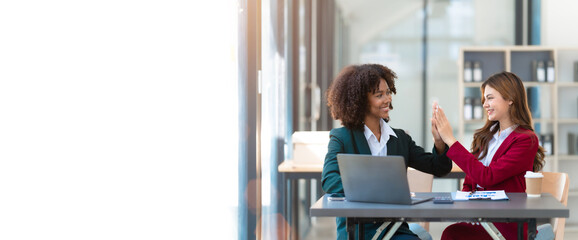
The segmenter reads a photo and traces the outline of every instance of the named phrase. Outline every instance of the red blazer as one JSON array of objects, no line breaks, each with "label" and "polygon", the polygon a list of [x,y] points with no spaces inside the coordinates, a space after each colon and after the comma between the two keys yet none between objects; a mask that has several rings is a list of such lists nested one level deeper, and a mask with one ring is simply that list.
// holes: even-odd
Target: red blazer
[{"label": "red blazer", "polygon": [[526,171],[532,171],[534,159],[538,149],[539,144],[538,139],[534,132],[518,126],[504,141],[497,150],[488,167],[485,166],[477,159],[479,154],[474,155],[457,142],[448,150],[447,155],[455,163],[466,173],[462,191],[470,191],[479,185],[484,188],[479,190],[505,190],[505,192],[525,192],[525,180],[524,176]]},{"label": "red blazer", "polygon": [[[505,192],[525,192],[526,185],[524,176],[526,171],[532,171],[534,159],[538,149],[539,144],[538,139],[534,132],[520,127],[517,127],[504,141],[497,150],[488,167],[484,166],[477,158],[479,154],[474,155],[462,146],[459,142],[455,142],[449,149],[446,155],[466,173],[462,191],[470,191],[479,185],[484,188],[479,190],[505,190]],[[493,223],[506,239],[517,239],[517,223]],[[527,224],[524,224],[524,239],[527,239]]]}]

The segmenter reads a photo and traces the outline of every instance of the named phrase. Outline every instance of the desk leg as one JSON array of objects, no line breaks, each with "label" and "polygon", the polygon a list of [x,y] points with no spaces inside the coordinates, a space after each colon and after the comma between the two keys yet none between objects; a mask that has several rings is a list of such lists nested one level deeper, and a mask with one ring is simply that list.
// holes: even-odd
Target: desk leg
[{"label": "desk leg", "polygon": [[323,195],[324,194],[322,188],[321,183],[321,179],[317,179],[315,180],[317,188],[316,195],[316,199],[320,199]]},{"label": "desk leg", "polygon": [[358,222],[357,226],[358,228],[358,239],[363,240],[365,236],[364,229],[364,223],[362,222]]},{"label": "desk leg", "polygon": [[525,223],[521,222],[518,222],[517,227],[518,240],[522,240],[523,238],[523,224]]},{"label": "desk leg", "polygon": [[[282,179],[283,185],[282,183],[283,199],[283,215],[287,223],[289,223],[290,219],[289,212],[290,214],[289,205],[289,189],[289,183],[288,181],[285,173],[282,174]],[[289,239],[289,236],[290,226],[288,227],[284,227],[284,233],[285,239]]]},{"label": "desk leg", "polygon": [[383,239],[386,240],[388,240],[392,238],[393,236],[397,231],[403,222],[399,221],[401,222],[394,222],[392,227],[390,229],[386,234]]},{"label": "desk leg", "polygon": [[536,232],[536,224],[537,220],[534,218],[535,219],[530,219],[528,223],[528,239],[533,240],[535,239],[537,233]]},{"label": "desk leg", "polygon": [[480,223],[491,237],[496,240],[505,240],[505,238],[503,236],[495,226],[492,222],[480,222]]},{"label": "desk leg", "polygon": [[351,218],[346,218],[346,230],[348,234],[348,239],[350,240],[354,240],[355,238],[355,234],[356,224],[355,224],[353,219]]},{"label": "desk leg", "polygon": [[310,179],[306,179],[305,182],[306,185],[305,190],[305,201],[304,205],[306,210],[305,212],[307,217],[309,218],[309,210],[311,206],[311,181]]},{"label": "desk leg", "polygon": [[298,180],[296,179],[290,179],[290,197],[291,195],[289,207],[290,205],[290,239],[299,239],[299,206],[298,187]]}]

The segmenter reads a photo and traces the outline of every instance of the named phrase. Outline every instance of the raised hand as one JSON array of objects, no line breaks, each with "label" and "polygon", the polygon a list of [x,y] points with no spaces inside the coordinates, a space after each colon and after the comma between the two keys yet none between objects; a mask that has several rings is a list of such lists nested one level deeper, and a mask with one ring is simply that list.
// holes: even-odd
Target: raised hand
[{"label": "raised hand", "polygon": [[437,102],[434,102],[432,106],[432,110],[431,127],[432,134],[434,141],[435,142],[439,141],[443,141],[440,136],[438,132],[434,123],[435,113],[435,112],[439,106]]},{"label": "raised hand", "polygon": [[443,110],[439,105],[435,105],[433,111],[432,125],[434,126],[442,140],[450,147],[457,141],[453,135],[453,132],[450,124],[449,123]]},{"label": "raised hand", "polygon": [[434,119],[435,117],[435,112],[439,106],[437,102],[434,102],[432,106],[432,118],[430,119],[431,123],[431,130],[434,142],[434,144],[438,153],[443,153],[443,152],[445,149],[445,143],[442,139],[435,125]]}]

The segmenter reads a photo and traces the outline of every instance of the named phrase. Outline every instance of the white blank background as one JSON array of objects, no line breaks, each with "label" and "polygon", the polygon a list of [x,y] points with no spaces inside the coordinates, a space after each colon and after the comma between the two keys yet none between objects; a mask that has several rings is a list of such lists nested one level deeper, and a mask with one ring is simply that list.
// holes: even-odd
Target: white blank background
[{"label": "white blank background", "polygon": [[[235,59],[236,23],[236,1],[132,1],[128,0],[100,1],[3,1],[0,7],[0,239],[197,239],[203,230],[218,231],[219,227],[200,220],[231,220],[218,211],[213,216],[207,212],[208,204],[236,205],[236,168],[236,149],[226,149],[237,144],[236,125]],[[226,199],[205,199],[224,190],[230,193]],[[207,157],[209,153],[230,152],[223,159]],[[235,224],[226,227],[234,234]],[[222,173],[214,170],[229,165]],[[229,239],[233,236],[227,235],[215,238]]]}]

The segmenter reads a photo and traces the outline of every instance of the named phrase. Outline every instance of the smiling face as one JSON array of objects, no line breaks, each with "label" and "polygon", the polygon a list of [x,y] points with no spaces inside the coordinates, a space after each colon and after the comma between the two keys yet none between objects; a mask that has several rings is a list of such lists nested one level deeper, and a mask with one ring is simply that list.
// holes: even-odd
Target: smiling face
[{"label": "smiling face", "polygon": [[384,79],[381,79],[379,85],[378,89],[374,92],[368,93],[369,110],[365,117],[366,121],[385,119],[389,118],[389,114],[392,97],[392,93]]},{"label": "smiling face", "polygon": [[501,123],[509,123],[510,121],[509,107],[514,102],[507,100],[505,100],[499,92],[493,88],[489,86],[485,86],[484,95],[485,100],[483,106],[487,112],[488,116],[488,120],[494,121],[498,121]]}]

